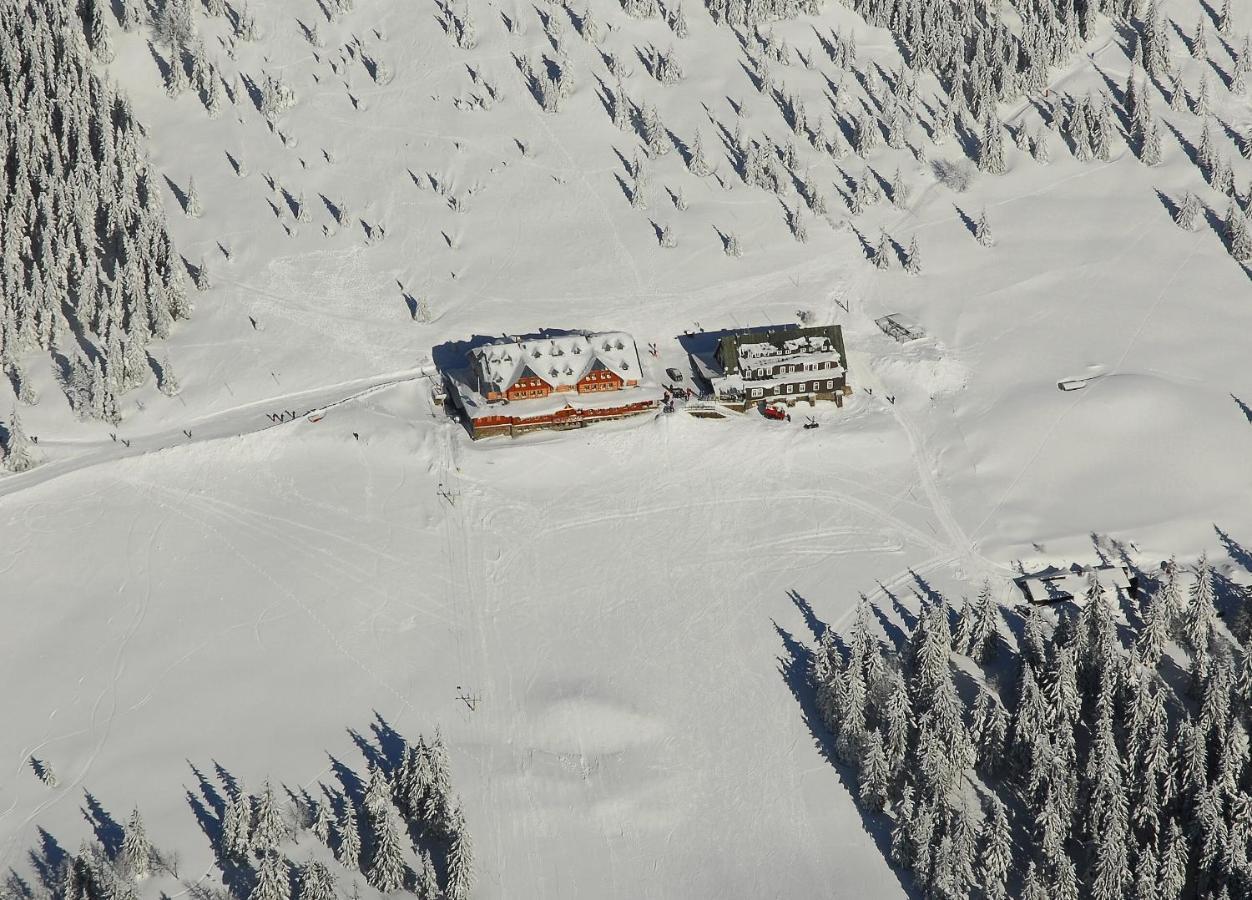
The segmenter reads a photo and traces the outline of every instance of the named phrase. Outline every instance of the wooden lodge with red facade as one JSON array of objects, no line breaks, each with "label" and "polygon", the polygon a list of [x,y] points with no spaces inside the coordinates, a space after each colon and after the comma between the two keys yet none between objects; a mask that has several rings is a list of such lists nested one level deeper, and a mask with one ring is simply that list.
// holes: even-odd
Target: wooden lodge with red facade
[{"label": "wooden lodge with red facade", "polygon": [[533,430],[578,428],[594,422],[617,419],[657,411],[663,392],[644,374],[635,343],[630,335],[620,332],[570,333],[506,339],[474,347],[468,354],[468,369],[449,374],[455,402],[465,414],[473,438],[507,434],[513,437]]}]

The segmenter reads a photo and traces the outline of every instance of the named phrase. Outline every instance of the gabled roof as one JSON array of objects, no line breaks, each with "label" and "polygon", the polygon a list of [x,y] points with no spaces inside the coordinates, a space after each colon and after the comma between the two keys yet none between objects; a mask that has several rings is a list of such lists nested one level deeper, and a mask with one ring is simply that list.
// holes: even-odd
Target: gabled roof
[{"label": "gabled roof", "polygon": [[483,389],[505,392],[529,372],[555,388],[574,387],[593,369],[604,369],[624,380],[641,380],[641,367],[634,340],[627,334],[620,332],[599,333],[577,333],[541,338],[505,340],[477,347],[470,351],[471,364],[483,381]]}]

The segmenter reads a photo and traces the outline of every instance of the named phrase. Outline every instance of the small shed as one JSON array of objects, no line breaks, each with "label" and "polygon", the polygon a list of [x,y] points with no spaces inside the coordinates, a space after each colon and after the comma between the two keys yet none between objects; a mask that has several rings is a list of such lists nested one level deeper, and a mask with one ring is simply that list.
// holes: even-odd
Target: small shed
[{"label": "small shed", "polygon": [[900,343],[906,343],[926,337],[926,333],[922,326],[913,319],[900,313],[895,313],[884,316],[874,321],[884,333]]},{"label": "small shed", "polygon": [[1131,598],[1135,598],[1138,586],[1137,579],[1126,566],[1107,564],[1092,566],[1073,565],[1068,568],[1049,567],[1039,572],[1018,577],[1015,582],[1027,601],[1035,605],[1067,601],[1074,602],[1085,602],[1089,579],[1094,574],[1110,599],[1115,598],[1119,590]]}]

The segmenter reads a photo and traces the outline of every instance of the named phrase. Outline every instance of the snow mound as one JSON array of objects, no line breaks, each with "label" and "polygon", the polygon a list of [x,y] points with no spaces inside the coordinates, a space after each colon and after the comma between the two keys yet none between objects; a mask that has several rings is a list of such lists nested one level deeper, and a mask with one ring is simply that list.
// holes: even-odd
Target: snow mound
[{"label": "snow mound", "polygon": [[557,699],[549,702],[535,715],[530,729],[532,745],[537,749],[555,753],[577,753],[581,755],[610,755],[663,739],[666,732],[665,726],[654,718],[630,709],[621,703],[607,698],[590,696],[577,696]]}]

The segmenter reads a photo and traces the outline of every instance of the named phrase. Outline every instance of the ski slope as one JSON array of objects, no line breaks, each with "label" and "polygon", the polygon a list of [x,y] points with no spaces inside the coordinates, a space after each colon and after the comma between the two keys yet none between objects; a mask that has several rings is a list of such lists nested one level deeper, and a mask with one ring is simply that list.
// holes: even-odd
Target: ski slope
[{"label": "ski slope", "polygon": [[[955,193],[910,153],[881,147],[869,162],[886,179],[900,166],[912,190],[902,209],[883,202],[851,220],[835,194],[864,164],[811,156],[833,212],[794,242],[774,196],[741,184],[723,156],[716,126],[744,127],[784,135],[777,113],[750,86],[735,38],[691,4],[689,39],[596,2],[607,48],[628,57],[638,45],[676,46],[688,76],[678,86],[657,85],[634,57],[626,86],[684,140],[699,127],[719,177],[692,176],[676,150],[652,162],[647,210],[632,209],[620,185],[639,140],[615,129],[598,96],[604,63],[569,26],[578,83],[560,114],[545,115],[523,87],[512,55],[552,51],[529,4],[475,3],[479,46],[463,52],[434,23],[435,5],[362,1],[342,21],[318,23],[326,47],[310,46],[300,27],[321,15],[312,1],[253,4],[264,36],[225,55],[225,23],[202,20],[202,34],[225,72],[282,72],[299,97],[273,134],[246,99],[211,120],[191,95],[169,100],[142,35],[119,35],[111,71],[148,127],[153,165],[181,188],[194,174],[205,214],[184,218],[172,190],[166,201],[179,248],[192,265],[205,258],[213,284],[167,346],[184,390],[172,400],[149,385],[125,398],[122,425],[75,422],[45,367],[30,366],[43,402],[21,413],[47,461],[27,474],[0,476],[0,680],[10,687],[0,742],[0,863],[23,872],[44,828],[70,851],[91,832],[80,811],[86,789],[119,820],[138,803],[156,845],[179,852],[184,881],[214,884],[209,849],[183,794],[198,767],[218,761],[248,784],[314,785],[376,711],[406,735],[442,728],[477,849],[480,898],[895,897],[905,893],[803,717],[795,655],[812,637],[808,615],[835,625],[863,592],[879,600],[991,578],[1004,595],[1014,566],[1093,559],[1092,534],[1113,536],[1147,561],[1222,551],[1215,529],[1252,541],[1252,421],[1236,400],[1252,405],[1252,289],[1210,226],[1180,232],[1162,200],[1195,190],[1219,217],[1225,208],[1168,131],[1162,166],[1145,169],[1119,141],[1108,163],[1077,163],[1056,138],[1048,166],[1007,144],[1009,172]],[[663,348],[654,376],[676,359],[674,337],[689,329],[795,321],[797,309],[844,327],[856,392],[844,409],[819,407],[817,430],[740,415],[718,422],[675,415],[567,433],[474,443],[428,399],[432,349],[450,340],[547,327],[621,329]],[[1125,82],[1127,56],[1109,24],[1052,82],[1053,90],[1082,91]],[[793,46],[816,49],[814,26],[854,30],[863,58],[899,63],[890,37],[835,5],[818,16],[775,25]],[[918,235],[923,275],[877,271],[865,257],[883,228],[902,246]],[[880,333],[873,319],[896,311],[918,319],[931,337],[902,346]],[[817,107],[824,74],[796,63],[775,73]],[[381,242],[337,223],[320,195],[387,229]],[[1156,113],[1194,145],[1200,121],[1156,99]],[[1214,110],[1235,129],[1252,123],[1248,104],[1222,94]],[[469,69],[501,88],[492,110],[456,108],[480,90]],[[392,81],[375,85],[360,62],[356,40],[393,68]],[[981,248],[965,223],[986,208],[996,245]],[[300,222],[265,177],[310,203],[311,221]],[[60,786],[47,789],[28,767],[32,753],[55,767]],[[1199,12],[1191,0],[1169,0],[1163,9],[1189,25]],[[415,321],[405,296],[429,299],[433,321]],[[1252,167],[1222,135],[1240,186]],[[653,223],[672,223],[679,246],[660,249]],[[718,232],[737,234],[745,255],[728,258]],[[1059,380],[1091,376],[1084,390],[1060,392]],[[948,144],[927,149],[931,161],[962,155]],[[523,33],[508,32],[500,14],[521,17]],[[1010,126],[1036,113],[1002,109]],[[1199,62],[1179,55],[1191,86]]]}]

